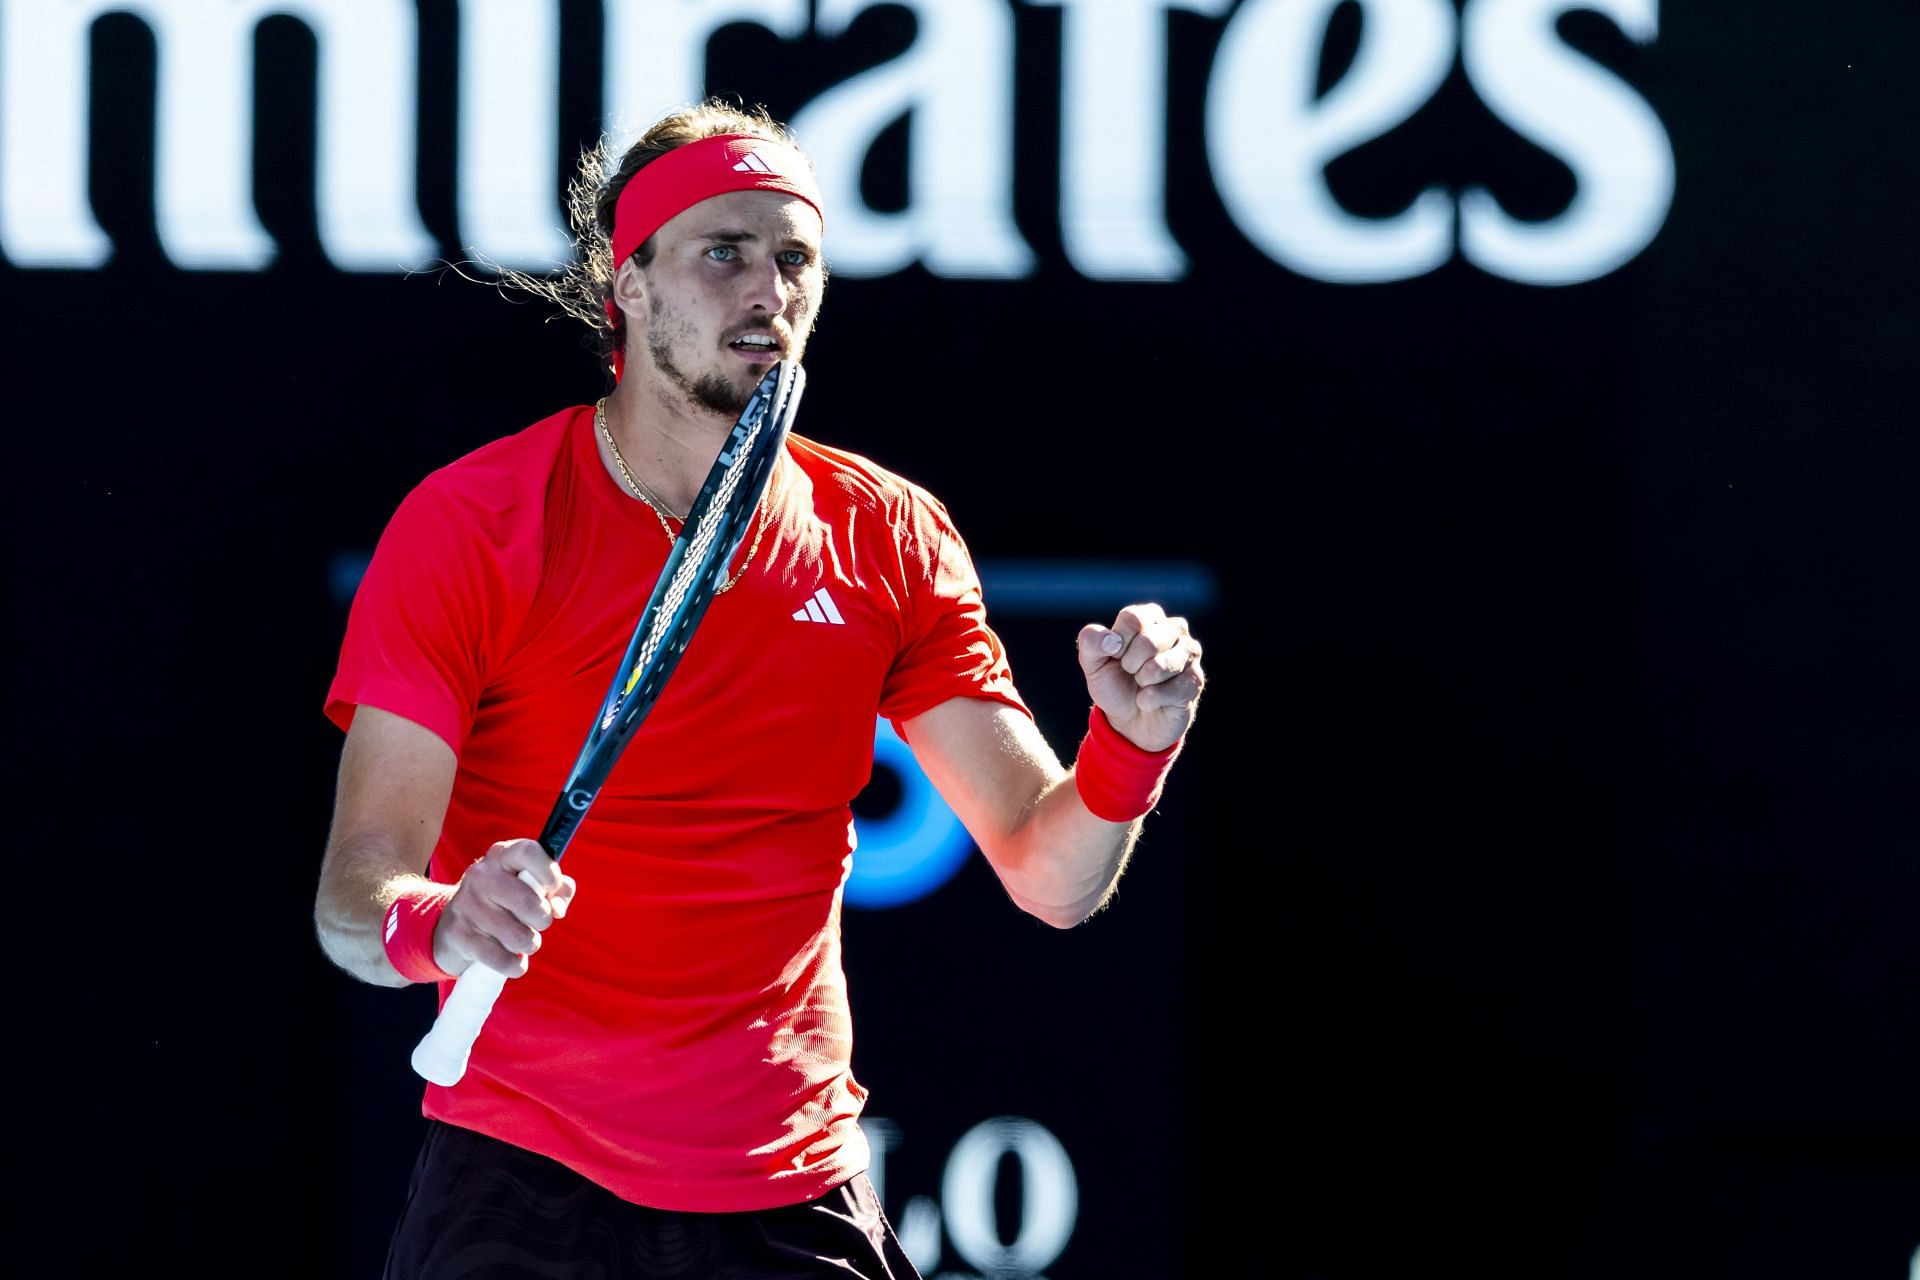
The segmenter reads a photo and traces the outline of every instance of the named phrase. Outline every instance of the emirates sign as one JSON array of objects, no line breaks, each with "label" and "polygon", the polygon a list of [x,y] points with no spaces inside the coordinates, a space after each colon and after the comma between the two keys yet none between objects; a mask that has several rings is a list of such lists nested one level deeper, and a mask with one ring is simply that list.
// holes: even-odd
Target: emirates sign
[{"label": "emirates sign", "polygon": [[[1458,255],[1489,274],[1539,286],[1575,285],[1611,273],[1646,249],[1672,203],[1675,163],[1665,127],[1638,91],[1561,39],[1556,23],[1574,10],[1598,14],[1638,45],[1656,38],[1659,0],[1358,0],[1360,45],[1345,73],[1323,94],[1316,81],[1334,0],[602,0],[607,118],[632,125],[702,96],[707,45],[721,26],[754,23],[787,40],[841,37],[861,13],[882,3],[912,11],[917,36],[902,55],[831,85],[792,116],[829,198],[828,252],[838,273],[878,277],[918,263],[937,276],[1018,279],[1036,270],[1036,255],[1014,220],[1014,68],[1017,11],[1057,8],[1060,22],[1059,236],[1071,267],[1093,280],[1178,280],[1188,264],[1166,218],[1168,18],[1175,10],[1221,24],[1204,91],[1206,159],[1221,204],[1250,244],[1288,270],[1320,281],[1366,283],[1416,278]],[[89,31],[104,14],[131,14],[149,27],[157,50],[154,159],[157,238],[169,261],[187,270],[258,271],[277,253],[252,204],[253,32],[263,19],[286,15],[307,25],[318,48],[316,212],[322,250],[343,271],[405,271],[445,253],[420,217],[416,185],[418,14],[411,0],[7,0],[0,4],[0,253],[19,267],[92,269],[115,252],[88,204]],[[558,201],[559,0],[458,0],[457,212],[460,247],[509,266],[548,265],[568,253]],[[1576,192],[1566,208],[1546,220],[1521,220],[1484,187],[1428,187],[1392,216],[1360,217],[1343,207],[1325,180],[1328,163],[1410,120],[1426,106],[1456,64],[1494,117],[1571,170]],[[904,208],[875,210],[860,195],[860,168],[882,131],[908,120]]]}]

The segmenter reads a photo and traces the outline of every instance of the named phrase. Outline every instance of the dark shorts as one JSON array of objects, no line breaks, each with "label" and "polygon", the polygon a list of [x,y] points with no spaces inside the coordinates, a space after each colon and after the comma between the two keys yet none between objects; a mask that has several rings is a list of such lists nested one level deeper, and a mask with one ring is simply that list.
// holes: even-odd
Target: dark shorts
[{"label": "dark shorts", "polygon": [[627,1202],[556,1161],[456,1126],[429,1120],[429,1131],[413,1173],[408,1201],[389,1248],[386,1280],[451,1280],[456,1277],[527,1277],[617,1280],[664,1277],[706,1280],[782,1280],[827,1277],[843,1280],[921,1280],[896,1239],[868,1179],[862,1174],[812,1202],[757,1212],[699,1213],[652,1209]]}]

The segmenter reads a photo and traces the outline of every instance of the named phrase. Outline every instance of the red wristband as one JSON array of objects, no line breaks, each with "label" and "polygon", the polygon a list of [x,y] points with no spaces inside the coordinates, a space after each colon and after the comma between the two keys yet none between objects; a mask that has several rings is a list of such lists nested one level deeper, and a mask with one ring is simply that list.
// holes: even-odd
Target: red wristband
[{"label": "red wristband", "polygon": [[434,890],[416,890],[404,893],[390,906],[383,923],[383,940],[387,957],[401,975],[414,982],[453,981],[456,976],[445,971],[436,963],[433,952],[433,939],[437,923],[450,897],[449,886],[436,886]]},{"label": "red wristband", "polygon": [[1088,732],[1081,742],[1074,770],[1075,783],[1085,807],[1096,816],[1110,822],[1129,822],[1150,812],[1158,801],[1167,775],[1184,742],[1184,737],[1166,749],[1156,752],[1143,750],[1120,734],[1096,705],[1090,712]]}]

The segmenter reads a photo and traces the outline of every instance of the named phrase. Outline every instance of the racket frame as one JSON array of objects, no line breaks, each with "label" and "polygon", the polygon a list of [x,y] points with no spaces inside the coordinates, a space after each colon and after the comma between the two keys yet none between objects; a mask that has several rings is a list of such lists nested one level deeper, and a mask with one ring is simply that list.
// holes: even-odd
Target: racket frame
[{"label": "racket frame", "polygon": [[[624,749],[660,695],[709,605],[725,584],[733,558],[753,520],[781,454],[806,381],[799,364],[782,360],[766,373],[723,444],[676,537],[587,738],[537,841],[556,862],[562,857]],[[457,979],[432,1026],[410,1056],[415,1071],[432,1083],[450,1087],[464,1076],[471,1050],[508,977],[476,960]],[[703,558],[690,580],[682,578],[686,560],[704,540]],[[541,884],[524,870],[519,877],[538,892]]]}]

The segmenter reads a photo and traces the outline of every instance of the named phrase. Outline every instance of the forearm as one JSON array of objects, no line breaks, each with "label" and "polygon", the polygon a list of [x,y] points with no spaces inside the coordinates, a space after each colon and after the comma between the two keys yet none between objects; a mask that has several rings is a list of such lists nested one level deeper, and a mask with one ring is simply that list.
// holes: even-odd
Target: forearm
[{"label": "forearm", "polygon": [[1047,785],[1027,808],[1024,820],[998,840],[994,849],[983,849],[1013,901],[1023,910],[1058,928],[1069,928],[1084,921],[1107,903],[1120,879],[1142,826],[1139,819],[1124,823],[1102,820],[1087,809],[1070,773],[1061,773]]},{"label": "forearm", "polygon": [[385,932],[386,912],[402,894],[451,893],[451,886],[435,886],[423,876],[440,831],[457,764],[453,752],[433,731],[373,706],[361,706],[355,714],[342,755],[334,818],[328,837],[315,906],[316,932],[324,953],[349,974],[375,985],[400,986],[409,982],[387,957]]},{"label": "forearm", "polygon": [[410,981],[396,970],[385,949],[384,927],[387,910],[401,894],[446,891],[418,873],[392,870],[396,854],[371,840],[329,849],[316,902],[315,921],[319,943],[329,959],[352,976],[376,986],[406,986]]},{"label": "forearm", "polygon": [[1146,753],[1136,746],[1104,744],[1090,734],[1073,771],[1065,770],[1029,715],[983,699],[955,698],[914,718],[906,727],[921,767],[966,826],[1015,904],[1059,929],[1074,926],[1099,910],[1111,897],[1140,831],[1140,816],[1150,810],[1171,753]]}]

